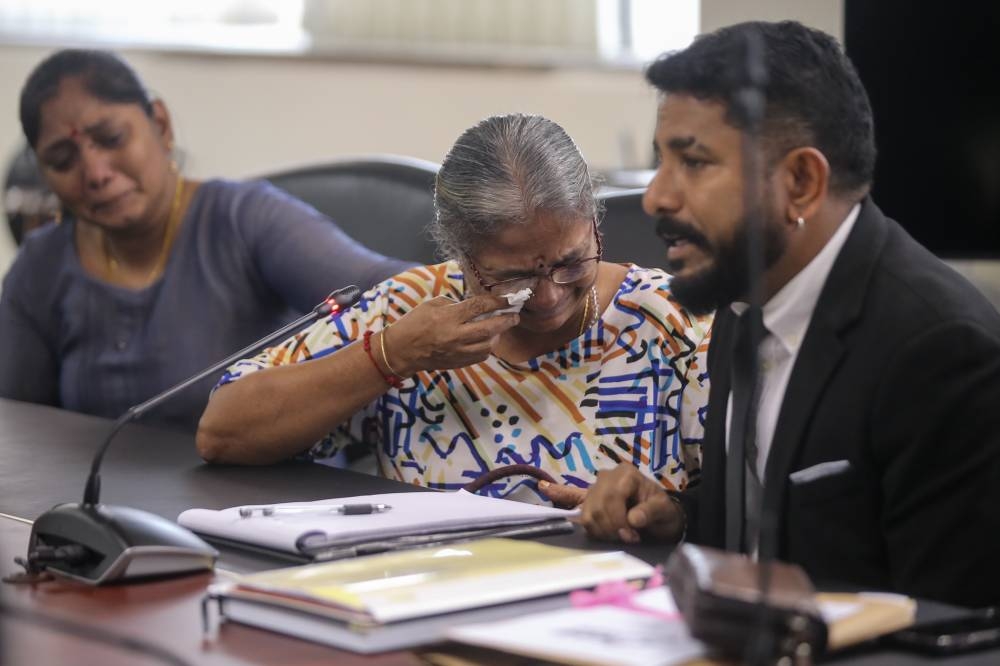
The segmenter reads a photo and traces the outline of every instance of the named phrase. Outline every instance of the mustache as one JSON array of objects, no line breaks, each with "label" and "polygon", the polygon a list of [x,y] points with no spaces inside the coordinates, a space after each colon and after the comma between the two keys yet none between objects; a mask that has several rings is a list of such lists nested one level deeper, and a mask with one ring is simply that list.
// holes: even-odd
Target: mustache
[{"label": "mustache", "polygon": [[656,233],[668,246],[678,241],[683,240],[706,249],[710,249],[710,244],[705,237],[690,225],[675,218],[667,216],[661,216],[656,223]]}]

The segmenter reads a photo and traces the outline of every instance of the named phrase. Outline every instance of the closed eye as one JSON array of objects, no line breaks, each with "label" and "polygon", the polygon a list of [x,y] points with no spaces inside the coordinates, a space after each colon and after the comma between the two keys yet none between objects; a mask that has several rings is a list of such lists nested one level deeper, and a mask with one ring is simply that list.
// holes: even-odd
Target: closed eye
[{"label": "closed eye", "polygon": [[699,170],[710,163],[706,160],[686,155],[682,155],[680,158],[682,165],[689,170]]},{"label": "closed eye", "polygon": [[96,125],[88,128],[88,132],[95,144],[108,149],[114,148],[124,143],[128,136],[130,131],[129,125],[125,123],[108,120],[104,120]]},{"label": "closed eye", "polygon": [[122,143],[125,134],[121,132],[116,133],[112,133],[102,134],[94,136],[94,141],[101,146],[107,148],[114,148],[118,146]]},{"label": "closed eye", "polygon": [[47,150],[42,161],[44,165],[53,170],[59,172],[64,172],[71,168],[75,160],[77,153],[74,146],[59,146],[58,148]]}]

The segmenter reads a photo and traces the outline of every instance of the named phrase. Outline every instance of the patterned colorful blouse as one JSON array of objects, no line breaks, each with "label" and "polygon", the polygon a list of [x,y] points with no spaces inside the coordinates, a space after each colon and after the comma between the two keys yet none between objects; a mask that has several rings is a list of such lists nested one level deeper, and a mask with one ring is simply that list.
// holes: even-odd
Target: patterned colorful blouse
[{"label": "patterned colorful blouse", "polygon": [[[320,461],[332,457],[351,436],[373,445],[380,474],[397,480],[443,490],[456,490],[493,468],[522,462],[544,469],[563,483],[584,487],[594,482],[597,472],[627,460],[669,489],[683,488],[697,477],[708,392],[706,357],[711,319],[689,316],[672,297],[666,272],[631,266],[611,303],[591,328],[562,347],[524,363],[510,363],[496,356],[464,368],[420,373],[389,390],[350,421],[315,446],[309,455]],[[380,331],[423,301],[442,295],[461,301],[466,290],[459,264],[449,262],[410,270],[385,281],[365,293],[357,305],[341,314],[318,322],[282,344],[231,366],[220,385],[260,369],[325,356],[362,337],[365,330]],[[483,494],[539,503],[545,501],[532,478],[507,477],[484,488]]]}]

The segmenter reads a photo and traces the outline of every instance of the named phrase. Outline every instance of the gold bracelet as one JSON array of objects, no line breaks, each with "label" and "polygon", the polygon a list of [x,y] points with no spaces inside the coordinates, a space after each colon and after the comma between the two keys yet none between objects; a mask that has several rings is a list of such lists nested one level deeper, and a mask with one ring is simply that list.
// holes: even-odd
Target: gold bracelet
[{"label": "gold bracelet", "polygon": [[382,368],[377,362],[372,352],[370,339],[373,333],[371,330],[365,330],[363,338],[363,347],[366,354],[377,371],[383,378],[388,385],[394,388],[401,388],[402,384],[401,378],[392,374],[384,374]]},{"label": "gold bracelet", "polygon": [[387,325],[381,332],[379,338],[380,347],[383,358],[383,361],[386,367],[392,375],[402,378],[402,376],[393,369],[388,360],[385,341],[385,335],[389,327]]}]

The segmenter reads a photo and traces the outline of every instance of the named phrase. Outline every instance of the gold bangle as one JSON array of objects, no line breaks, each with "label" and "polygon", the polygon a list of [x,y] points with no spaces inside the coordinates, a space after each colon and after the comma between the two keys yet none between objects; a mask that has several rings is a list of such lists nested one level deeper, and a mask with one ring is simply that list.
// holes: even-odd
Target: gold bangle
[{"label": "gold bangle", "polygon": [[393,369],[388,360],[385,341],[385,335],[389,327],[387,326],[381,330],[379,337],[379,342],[384,364],[391,374],[399,378],[403,377]]},{"label": "gold bangle", "polygon": [[371,349],[371,344],[370,340],[373,333],[371,330],[365,330],[363,338],[363,347],[366,354],[376,370],[383,378],[388,385],[394,388],[400,388],[402,385],[402,379],[392,374],[384,374],[382,368],[377,362]]}]

